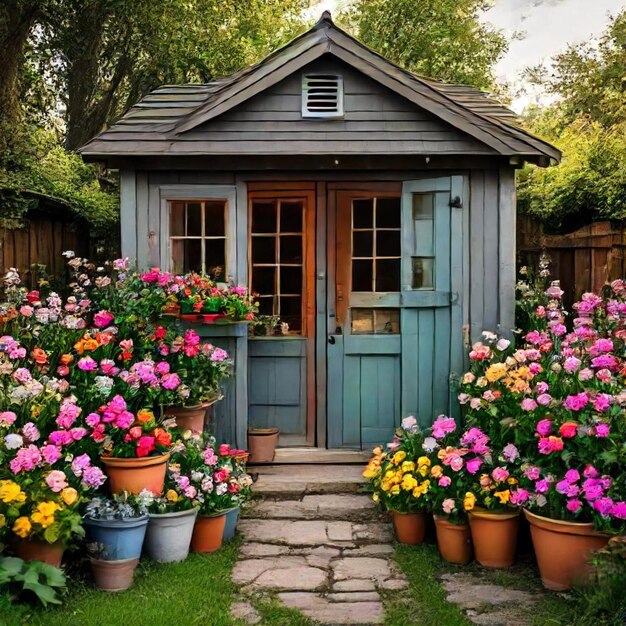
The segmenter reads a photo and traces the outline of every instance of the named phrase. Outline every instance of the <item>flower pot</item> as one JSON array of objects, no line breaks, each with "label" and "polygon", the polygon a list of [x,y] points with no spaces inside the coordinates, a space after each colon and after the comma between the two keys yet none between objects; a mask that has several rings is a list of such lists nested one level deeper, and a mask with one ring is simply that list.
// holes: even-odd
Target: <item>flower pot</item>
[{"label": "flower pot", "polygon": [[135,558],[110,561],[90,558],[92,572],[95,583],[98,588],[105,591],[112,592],[122,591],[127,589],[132,585],[134,572],[139,562],[139,558]]},{"label": "flower pot", "polygon": [[115,561],[139,558],[143,544],[149,519],[147,515],[141,517],[122,520],[117,518],[112,520],[84,518],[83,522],[90,540],[104,546],[104,555],[107,560]]},{"label": "flower pot", "polygon": [[202,313],[202,319],[203,323],[208,324],[213,324],[218,320],[228,317],[222,313]]},{"label": "flower pot", "polygon": [[163,562],[183,561],[187,558],[192,535],[197,514],[197,509],[160,514],[150,514],[144,545],[144,551],[152,560]]},{"label": "flower pot", "polygon": [[469,524],[453,524],[444,516],[440,516],[434,515],[438,548],[442,558],[448,562],[465,565],[471,561],[473,556],[473,548]]},{"label": "flower pot", "polygon": [[170,453],[162,455],[134,458],[100,457],[108,478],[108,487],[111,494],[115,494],[124,491],[136,494],[140,493],[142,489],[147,489],[156,495],[162,495],[167,462]]},{"label": "flower pot", "polygon": [[238,506],[227,511],[225,517],[225,524],[223,534],[223,541],[228,541],[234,538],[236,531],[237,526],[240,513],[240,507]]},{"label": "flower pot", "polygon": [[275,449],[278,441],[279,431],[277,428],[269,428],[265,429],[252,429],[248,430],[248,450],[250,455],[249,459],[251,463],[255,463],[272,462],[274,459]]},{"label": "flower pot", "polygon": [[469,512],[469,522],[476,559],[481,565],[491,568],[505,568],[513,564],[516,547],[520,511],[493,511],[477,508]]},{"label": "flower pot", "polygon": [[426,513],[404,513],[391,511],[395,538],[400,543],[411,545],[417,545],[422,543],[425,537],[426,525]]},{"label": "flower pot", "polygon": [[608,542],[609,536],[594,530],[592,523],[583,523],[555,520],[549,519],[524,510],[525,515],[530,524],[532,540],[543,585],[548,589],[556,591],[570,590],[574,584],[585,582],[592,570],[589,561],[592,552],[604,548]]},{"label": "flower pot", "polygon": [[214,552],[220,549],[222,545],[224,529],[226,517],[225,512],[214,516],[197,516],[191,541],[191,549],[196,552],[205,553]]},{"label": "flower pot", "polygon": [[176,426],[183,431],[190,430],[195,433],[201,433],[204,431],[205,421],[210,421],[212,413],[212,406],[217,402],[217,398],[211,402],[205,403],[191,407],[169,407],[165,409],[164,414],[170,417],[174,417],[176,422]]},{"label": "flower pot", "polygon": [[34,537],[29,539],[18,539],[13,544],[13,550],[17,556],[27,562],[34,561],[41,561],[56,567],[60,567],[65,548],[61,541],[57,541],[53,543],[49,543],[43,540]]}]

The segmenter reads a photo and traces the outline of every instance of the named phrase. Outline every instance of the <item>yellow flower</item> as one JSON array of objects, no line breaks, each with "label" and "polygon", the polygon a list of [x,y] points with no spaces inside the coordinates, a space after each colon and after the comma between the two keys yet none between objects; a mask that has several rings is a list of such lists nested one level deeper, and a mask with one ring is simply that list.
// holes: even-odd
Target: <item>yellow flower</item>
[{"label": "yellow flower", "polygon": [[510,485],[515,485],[519,482],[518,481],[517,479],[513,477],[509,477],[507,480],[507,483]]},{"label": "yellow flower", "polygon": [[391,489],[391,494],[394,495],[398,495],[400,492],[400,486],[398,485],[394,485]]},{"label": "yellow flower", "polygon": [[75,488],[69,487],[65,487],[61,492],[61,497],[63,501],[66,505],[70,506],[76,502],[78,498],[78,493]]},{"label": "yellow flower", "polygon": [[494,496],[496,496],[499,500],[501,504],[506,504],[509,502],[510,496],[510,490],[506,490],[494,492]]},{"label": "yellow flower", "polygon": [[506,375],[508,368],[504,363],[494,363],[485,371],[485,376],[489,382],[494,382]]},{"label": "yellow flower", "polygon": [[15,501],[19,501],[23,502],[25,498],[25,494],[22,493],[19,485],[13,481],[9,480],[0,480],[0,500],[7,504]]},{"label": "yellow flower", "polygon": [[47,516],[38,511],[32,512],[31,519],[32,521],[40,525],[44,528],[46,528],[54,523],[54,515]]},{"label": "yellow flower", "polygon": [[374,464],[370,463],[369,463],[365,470],[363,472],[363,476],[368,479],[374,478],[378,475],[380,471],[380,467]]},{"label": "yellow flower", "polygon": [[46,501],[38,504],[37,510],[41,515],[46,516],[53,516],[55,512],[60,508],[55,502],[51,501]]},{"label": "yellow flower", "polygon": [[440,465],[436,465],[431,468],[430,473],[432,477],[437,478],[441,477],[443,473],[442,467]]},{"label": "yellow flower", "polygon": [[404,461],[401,466],[402,470],[403,473],[413,472],[415,469],[415,463],[411,461]]},{"label": "yellow flower", "polygon": [[177,502],[179,498],[178,494],[175,490],[171,489],[169,489],[166,494],[166,498],[171,502]]},{"label": "yellow flower", "polygon": [[2,514],[0,514],[0,528],[5,527],[6,525],[6,519],[4,515]]},{"label": "yellow flower", "polygon": [[28,535],[32,527],[31,523],[27,517],[22,516],[17,518],[11,530],[19,537],[24,538]]},{"label": "yellow flower", "polygon": [[397,452],[396,452],[393,457],[393,463],[394,465],[398,465],[404,461],[406,457],[406,452],[405,452],[401,450]]},{"label": "yellow flower", "polygon": [[474,507],[476,502],[476,498],[474,494],[470,492],[466,492],[465,497],[463,501],[463,505],[465,510],[468,511],[472,510]]},{"label": "yellow flower", "polygon": [[412,491],[418,484],[416,479],[410,474],[405,474],[403,478],[401,485],[403,490],[408,491]]},{"label": "yellow flower", "polygon": [[429,458],[425,456],[421,456],[423,457],[419,457],[417,462],[418,466],[424,466],[429,467],[431,466],[431,462]]},{"label": "yellow flower", "polygon": [[38,405],[33,405],[31,408],[31,417],[33,418],[38,418],[41,412],[41,407]]},{"label": "yellow flower", "polygon": [[373,501],[377,503],[379,500],[379,495],[378,493],[374,493],[372,496]]}]

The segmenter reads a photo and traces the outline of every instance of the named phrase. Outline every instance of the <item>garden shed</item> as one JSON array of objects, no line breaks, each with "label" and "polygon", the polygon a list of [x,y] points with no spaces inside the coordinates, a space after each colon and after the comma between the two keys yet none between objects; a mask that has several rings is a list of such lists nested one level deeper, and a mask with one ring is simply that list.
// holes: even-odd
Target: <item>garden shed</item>
[{"label": "garden shed", "polygon": [[464,346],[486,329],[508,331],[514,323],[515,250],[515,170],[525,161],[545,166],[560,160],[559,150],[520,129],[513,113],[476,88],[443,83],[414,75],[379,56],[337,27],[326,12],[314,27],[256,65],[208,84],[166,85],[147,95],[113,126],[82,147],[83,157],[120,170],[122,252],[143,267],[159,266],[176,272],[224,267],[225,275],[259,293],[260,314],[275,316],[284,324],[280,334],[249,338],[246,325],[204,326],[202,332],[230,350],[236,361],[236,378],[219,413],[217,426],[223,437],[244,446],[247,427],[277,426],[281,432],[280,446],[362,449],[390,440],[401,415],[415,414],[424,425],[440,413],[454,413],[454,379],[463,370]]}]

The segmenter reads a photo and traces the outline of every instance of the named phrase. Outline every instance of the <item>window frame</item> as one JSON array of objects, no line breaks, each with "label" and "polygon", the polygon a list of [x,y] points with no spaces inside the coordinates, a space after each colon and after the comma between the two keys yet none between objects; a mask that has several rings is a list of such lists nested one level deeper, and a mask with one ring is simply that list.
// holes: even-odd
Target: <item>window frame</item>
[{"label": "window frame", "polygon": [[[237,241],[236,224],[236,187],[219,185],[168,185],[159,187],[161,228],[160,239],[161,258],[167,265],[167,269],[171,272],[171,243],[172,239],[170,235],[170,203],[175,202],[213,202],[220,201],[225,203],[224,227],[225,247],[225,258],[224,279],[239,281],[236,245]],[[149,241],[158,234],[148,224]],[[212,239],[209,237],[202,240]]]}]

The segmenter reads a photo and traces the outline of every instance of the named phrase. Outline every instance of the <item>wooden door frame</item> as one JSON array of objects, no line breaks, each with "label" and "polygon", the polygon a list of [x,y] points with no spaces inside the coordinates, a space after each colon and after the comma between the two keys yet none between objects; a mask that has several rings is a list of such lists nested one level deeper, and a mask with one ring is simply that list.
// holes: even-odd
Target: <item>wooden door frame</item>
[{"label": "wooden door frame", "polygon": [[247,182],[247,195],[248,225],[246,234],[248,261],[248,273],[250,284],[252,284],[251,253],[252,201],[259,198],[274,198],[284,200],[295,199],[293,200],[305,199],[303,227],[304,256],[303,261],[305,275],[302,309],[302,337],[305,338],[307,351],[306,362],[307,375],[306,386],[306,441],[308,446],[314,446],[316,439],[316,323],[316,253],[316,204],[315,183],[300,182]]}]

